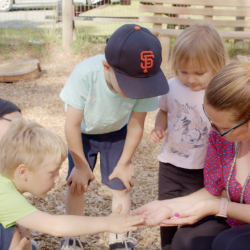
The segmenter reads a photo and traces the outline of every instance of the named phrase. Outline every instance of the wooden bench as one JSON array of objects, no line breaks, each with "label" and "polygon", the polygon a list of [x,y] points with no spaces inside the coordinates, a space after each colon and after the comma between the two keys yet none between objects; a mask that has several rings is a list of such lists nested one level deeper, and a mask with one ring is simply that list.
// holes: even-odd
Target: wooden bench
[{"label": "wooden bench", "polygon": [[[167,63],[168,59],[170,46],[170,37],[176,37],[184,30],[176,29],[163,28],[163,25],[168,26],[165,24],[172,25],[192,25],[196,23],[205,24],[210,24],[217,28],[220,34],[223,39],[250,39],[250,29],[245,29],[250,27],[250,21],[244,17],[250,17],[250,0],[173,0],[141,0],[142,2],[139,8],[140,12],[150,13],[151,16],[147,15],[139,15],[139,23],[153,23],[153,28],[149,30],[158,37],[163,47],[163,63]],[[179,14],[188,15],[188,19],[184,18],[170,17]],[[243,27],[245,31],[234,31],[238,27]],[[181,5],[188,5],[188,7],[177,7]],[[173,3],[178,6],[172,6]],[[220,30],[224,28],[224,31]],[[231,20],[224,20],[229,19]]]}]

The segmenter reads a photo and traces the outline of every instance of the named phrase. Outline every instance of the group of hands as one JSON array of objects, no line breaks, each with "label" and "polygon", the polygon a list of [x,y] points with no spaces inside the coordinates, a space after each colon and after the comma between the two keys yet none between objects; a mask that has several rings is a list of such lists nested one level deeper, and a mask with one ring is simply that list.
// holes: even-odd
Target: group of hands
[{"label": "group of hands", "polygon": [[[121,214],[122,209],[120,205],[109,217],[111,227],[108,231],[112,232],[121,233],[128,231],[136,231],[138,228],[153,227],[158,225],[163,226],[174,226],[186,224],[192,224],[211,213],[211,211],[207,211],[207,202],[199,202],[194,205],[185,204],[181,204],[177,202],[169,202],[169,204],[163,201],[155,200],[133,211],[128,215]],[[72,193],[83,194],[81,193],[87,191],[89,183],[93,181],[95,178],[89,166],[79,169],[74,167],[67,181],[67,185],[69,186]],[[119,162],[109,177],[110,181],[118,177],[125,185],[127,192],[130,192],[132,187],[134,186],[134,171],[133,166],[129,163],[121,163]],[[150,133],[149,140],[153,143],[158,143],[167,133],[160,128],[156,128]]]}]

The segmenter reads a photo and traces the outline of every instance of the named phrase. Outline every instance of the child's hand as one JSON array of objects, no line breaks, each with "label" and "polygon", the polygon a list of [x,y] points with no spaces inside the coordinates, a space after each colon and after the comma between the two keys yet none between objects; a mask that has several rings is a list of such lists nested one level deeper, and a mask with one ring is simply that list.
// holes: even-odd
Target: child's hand
[{"label": "child's hand", "polygon": [[134,175],[134,170],[131,164],[125,165],[127,164],[119,164],[119,161],[118,164],[114,169],[112,173],[110,174],[109,179],[110,181],[115,178],[119,178],[124,184],[128,192],[130,192],[132,187],[134,186],[134,179],[133,181]]},{"label": "child's hand", "polygon": [[161,139],[165,137],[166,133],[162,128],[157,127],[153,129],[149,136],[149,139],[151,143],[158,143]]},{"label": "child's hand", "polygon": [[67,181],[67,185],[70,186],[71,192],[72,194],[76,193],[80,195],[82,192],[86,192],[88,188],[88,184],[90,180],[91,183],[95,178],[89,166],[84,167],[86,168],[79,169],[75,167],[73,168],[69,177]]},{"label": "child's hand", "polygon": [[29,237],[24,237],[15,248],[12,249],[15,250],[23,250],[28,243],[29,241]]},{"label": "child's hand", "polygon": [[106,231],[113,233],[121,234],[129,231],[133,231],[137,230],[138,226],[143,223],[144,219],[143,220],[143,215],[126,215],[120,214],[122,210],[122,206],[120,204],[115,211],[108,216],[108,230]]}]

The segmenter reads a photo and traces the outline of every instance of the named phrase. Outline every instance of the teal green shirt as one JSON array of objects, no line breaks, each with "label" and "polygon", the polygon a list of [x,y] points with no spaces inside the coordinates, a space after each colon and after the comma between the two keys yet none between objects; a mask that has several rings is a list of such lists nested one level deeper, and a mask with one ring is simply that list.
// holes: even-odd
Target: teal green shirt
[{"label": "teal green shirt", "polygon": [[76,66],[70,76],[60,94],[61,99],[67,104],[75,108],[83,111],[83,118],[81,128],[82,133],[91,134],[103,134],[119,130],[128,123],[131,111],[142,112],[147,112],[155,110],[158,108],[158,98],[156,97],[145,99],[136,99],[124,98],[119,95],[112,92],[107,85],[104,74],[104,68],[101,60],[105,60],[105,55],[98,55],[83,61]]},{"label": "teal green shirt", "polygon": [[7,228],[12,226],[16,224],[16,221],[25,217],[34,212],[38,211],[38,209],[31,205],[26,199],[16,188],[12,181],[9,179],[0,175],[0,224],[2,224],[4,228]]}]

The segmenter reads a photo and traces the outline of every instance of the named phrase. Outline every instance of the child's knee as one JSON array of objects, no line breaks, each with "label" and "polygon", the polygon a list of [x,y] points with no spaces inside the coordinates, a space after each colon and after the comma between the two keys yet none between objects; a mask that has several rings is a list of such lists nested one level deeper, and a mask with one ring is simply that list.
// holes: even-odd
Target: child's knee
[{"label": "child's knee", "polygon": [[110,189],[111,193],[114,199],[115,198],[125,198],[130,197],[130,193],[129,192],[128,193],[126,189],[122,190],[118,190]]}]

